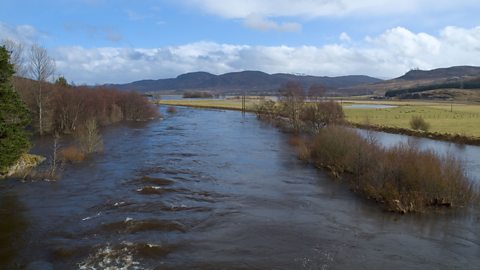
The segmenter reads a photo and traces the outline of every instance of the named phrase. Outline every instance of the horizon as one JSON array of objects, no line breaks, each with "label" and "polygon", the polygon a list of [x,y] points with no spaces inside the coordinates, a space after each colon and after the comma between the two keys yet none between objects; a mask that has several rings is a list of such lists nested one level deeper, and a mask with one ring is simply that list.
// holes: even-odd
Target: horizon
[{"label": "horizon", "polygon": [[473,0],[455,1],[420,1],[408,0],[398,4],[392,0],[363,2],[353,1],[318,1],[308,0],[296,1],[294,6],[287,0],[239,1],[187,0],[183,1],[153,0],[131,3],[127,1],[98,0],[48,1],[20,1],[6,0],[0,11],[0,40],[9,39],[28,45],[34,43],[45,46],[56,62],[56,76],[64,76],[77,84],[119,84],[148,79],[154,80],[177,77],[182,74],[199,71],[220,74],[250,70],[261,71],[269,74],[282,73],[332,77],[350,75],[364,75],[382,79],[396,78],[413,69],[427,70],[465,65],[480,66],[480,26],[476,19],[480,6]]}]

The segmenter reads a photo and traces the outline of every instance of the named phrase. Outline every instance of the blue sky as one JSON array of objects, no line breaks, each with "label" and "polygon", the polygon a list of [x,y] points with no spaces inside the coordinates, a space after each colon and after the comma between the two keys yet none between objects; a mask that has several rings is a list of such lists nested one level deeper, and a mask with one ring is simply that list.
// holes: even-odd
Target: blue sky
[{"label": "blue sky", "polygon": [[454,65],[480,65],[480,6],[477,1],[469,0],[458,1],[436,0],[383,0],[299,0],[295,1],[279,0],[140,0],[136,1],[116,0],[49,0],[42,1],[2,0],[0,12],[0,39],[9,39],[26,44],[37,43],[47,48],[57,64],[57,75],[63,75],[78,83],[121,83],[135,80],[174,77],[182,73],[201,70],[217,74],[225,72],[256,69],[270,73],[283,72],[333,76],[352,74],[362,74],[385,78],[398,76],[412,68],[428,69]]}]

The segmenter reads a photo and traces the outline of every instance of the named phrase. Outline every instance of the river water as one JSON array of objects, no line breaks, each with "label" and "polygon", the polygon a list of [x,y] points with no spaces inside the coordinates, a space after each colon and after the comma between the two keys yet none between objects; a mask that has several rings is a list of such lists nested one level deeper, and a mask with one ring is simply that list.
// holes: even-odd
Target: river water
[{"label": "river water", "polygon": [[[420,215],[401,215],[384,212],[376,205],[353,194],[345,185],[322,172],[297,160],[286,135],[257,121],[253,115],[242,116],[240,112],[178,108],[177,114],[165,115],[165,120],[146,123],[113,126],[104,130],[105,151],[80,164],[66,166],[62,180],[54,182],[22,182],[12,179],[0,182],[0,269],[279,269],[480,269],[480,213],[475,209]],[[47,142],[38,141],[35,151],[45,151]],[[467,148],[478,155],[480,148]]]}]

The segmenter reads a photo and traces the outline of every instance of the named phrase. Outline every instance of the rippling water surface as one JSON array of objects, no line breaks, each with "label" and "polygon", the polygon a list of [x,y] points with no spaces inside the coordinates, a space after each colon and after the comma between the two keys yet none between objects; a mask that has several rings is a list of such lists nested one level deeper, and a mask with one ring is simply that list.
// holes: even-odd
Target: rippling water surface
[{"label": "rippling water surface", "polygon": [[[354,195],[342,184],[323,173],[298,161],[287,143],[287,137],[273,128],[264,126],[251,115],[243,116],[237,112],[178,108],[178,114],[167,115],[165,120],[141,124],[119,125],[104,130],[105,152],[83,163],[67,167],[60,181],[24,183],[12,179],[0,182],[0,269],[128,269],[478,269],[480,262],[480,216],[477,210],[449,212],[435,215],[400,215],[383,212],[375,205]],[[36,151],[45,151],[47,142],[38,141]]]}]

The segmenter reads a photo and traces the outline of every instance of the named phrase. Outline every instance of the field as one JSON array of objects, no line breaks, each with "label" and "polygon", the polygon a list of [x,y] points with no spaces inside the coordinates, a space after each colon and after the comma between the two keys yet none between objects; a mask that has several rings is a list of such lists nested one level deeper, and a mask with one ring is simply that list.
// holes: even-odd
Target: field
[{"label": "field", "polygon": [[[164,105],[187,106],[189,107],[206,108],[227,109],[232,110],[242,110],[242,104],[241,99],[228,99],[224,100],[206,99],[194,99],[196,100],[190,99],[192,100],[161,100],[158,104]],[[259,98],[246,98],[246,107],[247,111],[255,111],[255,105],[259,103]]]},{"label": "field", "polygon": [[[352,108],[348,108],[349,103],[344,103],[344,110],[347,121],[354,123],[360,124],[409,129],[410,125],[409,123],[413,116],[422,116],[430,125],[430,132],[434,132],[454,135],[458,134],[463,136],[480,138],[480,105],[431,103],[421,102],[390,102],[386,104],[397,106],[393,108],[378,109],[372,108],[364,108],[360,109]],[[387,102],[381,102],[382,105]]]},{"label": "field", "polygon": [[[422,101],[384,101],[356,100],[341,100],[347,121],[357,124],[366,125],[371,125],[392,128],[410,129],[409,122],[413,116],[422,116],[430,125],[430,132],[471,137],[480,138],[480,105],[475,104],[445,103],[438,103]],[[241,99],[230,99],[228,100],[169,100],[161,101],[160,104],[212,108],[241,110]],[[380,109],[372,108],[348,108],[354,104],[385,105],[391,105],[397,107]],[[251,111],[255,111],[255,105],[259,102],[259,98],[247,98],[247,110]]]}]

